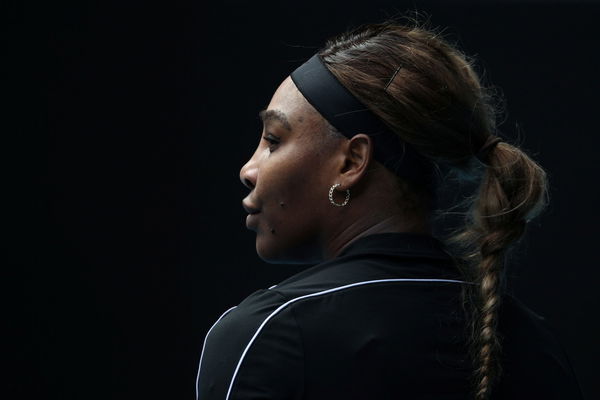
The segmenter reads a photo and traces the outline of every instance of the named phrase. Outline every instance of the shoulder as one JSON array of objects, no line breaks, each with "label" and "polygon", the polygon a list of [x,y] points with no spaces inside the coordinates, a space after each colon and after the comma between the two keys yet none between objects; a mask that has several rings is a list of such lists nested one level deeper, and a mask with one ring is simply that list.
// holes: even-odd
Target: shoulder
[{"label": "shoulder", "polygon": [[427,278],[387,278],[383,279],[367,279],[351,282],[326,283],[321,287],[313,287],[309,293],[296,289],[301,286],[273,288],[286,298],[284,307],[289,308],[295,317],[298,324],[306,334],[321,338],[343,331],[347,326],[354,325],[356,329],[367,324],[376,325],[393,330],[394,326],[402,325],[402,332],[409,334],[422,328],[426,325],[439,322],[439,318],[457,317],[462,311],[460,296],[463,283],[459,280]]},{"label": "shoulder", "polygon": [[213,325],[206,336],[199,364],[197,383],[198,398],[222,398],[230,399],[253,398],[250,394],[260,393],[267,398],[293,398],[286,395],[288,391],[298,387],[297,381],[301,376],[301,363],[300,342],[296,332],[295,322],[288,309],[282,306],[286,301],[278,292],[262,289],[250,295],[238,305],[227,310]]},{"label": "shoulder", "polygon": [[461,350],[465,320],[461,300],[461,282],[441,279],[382,279],[357,282],[324,290],[307,295],[290,298],[287,306],[294,318],[301,335],[308,362],[320,366],[329,365],[340,370],[339,366],[349,363],[348,357],[363,361],[367,365],[397,365],[397,359],[404,359],[407,367],[411,365],[410,359],[419,364],[428,355],[435,359],[433,352],[442,347],[458,354]]}]

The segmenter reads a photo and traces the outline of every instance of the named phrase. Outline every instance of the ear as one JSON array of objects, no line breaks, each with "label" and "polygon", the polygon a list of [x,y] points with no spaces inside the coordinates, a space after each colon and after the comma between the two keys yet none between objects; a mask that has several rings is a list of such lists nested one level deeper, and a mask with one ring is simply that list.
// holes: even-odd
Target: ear
[{"label": "ear", "polygon": [[341,189],[345,189],[353,187],[364,177],[371,162],[373,155],[373,139],[366,134],[360,133],[355,135],[350,139],[344,142],[342,149],[342,167],[339,172],[339,176],[338,180],[341,185]]}]

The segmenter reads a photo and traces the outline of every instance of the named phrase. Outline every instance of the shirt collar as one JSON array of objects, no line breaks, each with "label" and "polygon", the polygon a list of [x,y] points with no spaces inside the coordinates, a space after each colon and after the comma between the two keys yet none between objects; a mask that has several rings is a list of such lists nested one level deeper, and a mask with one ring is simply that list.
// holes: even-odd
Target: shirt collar
[{"label": "shirt collar", "polygon": [[446,251],[442,242],[430,235],[424,234],[404,232],[388,232],[369,235],[358,238],[345,247],[338,255],[338,257],[347,256],[352,256],[362,254],[383,254],[415,256],[438,259],[452,259],[451,255]]},{"label": "shirt collar", "polygon": [[[315,285],[324,288],[334,285],[341,285],[355,282],[375,279],[390,278],[462,279],[462,275],[456,267],[452,257],[445,249],[441,241],[429,235],[424,234],[390,232],[369,235],[356,239],[345,247],[336,257],[301,271],[279,283],[276,287],[289,289],[296,284],[305,289],[305,285]],[[373,262],[361,262],[368,259]]]}]

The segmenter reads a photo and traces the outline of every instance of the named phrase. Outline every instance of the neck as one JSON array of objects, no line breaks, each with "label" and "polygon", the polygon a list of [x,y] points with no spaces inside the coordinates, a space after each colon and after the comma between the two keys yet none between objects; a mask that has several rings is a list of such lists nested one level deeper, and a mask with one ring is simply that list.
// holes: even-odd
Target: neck
[{"label": "neck", "polygon": [[380,233],[397,232],[409,232],[416,233],[431,234],[431,229],[425,218],[415,215],[408,215],[408,213],[389,213],[386,215],[379,215],[376,211],[369,214],[347,215],[343,219],[351,223],[336,225],[342,227],[334,231],[324,247],[324,258],[327,259],[335,258],[341,251],[356,240],[362,237]]}]

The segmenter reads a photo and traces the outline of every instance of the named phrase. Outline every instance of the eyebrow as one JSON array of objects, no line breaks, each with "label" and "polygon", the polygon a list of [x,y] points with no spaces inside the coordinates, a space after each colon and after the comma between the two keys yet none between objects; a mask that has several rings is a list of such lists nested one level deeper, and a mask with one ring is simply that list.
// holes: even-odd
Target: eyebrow
[{"label": "eyebrow", "polygon": [[258,114],[264,125],[267,121],[274,120],[279,121],[289,131],[293,130],[290,124],[286,114],[278,110],[270,110],[262,109]]}]

